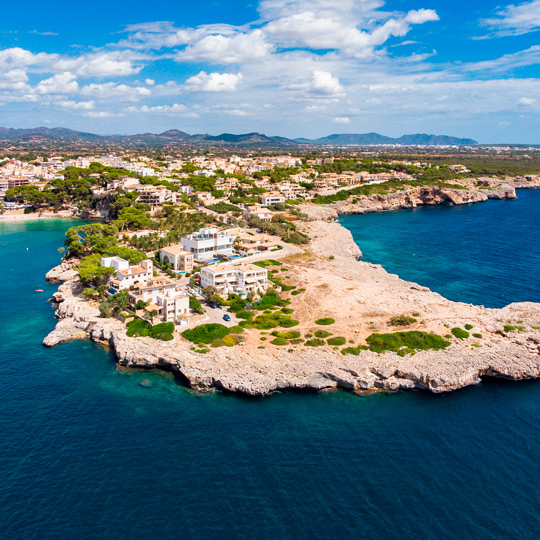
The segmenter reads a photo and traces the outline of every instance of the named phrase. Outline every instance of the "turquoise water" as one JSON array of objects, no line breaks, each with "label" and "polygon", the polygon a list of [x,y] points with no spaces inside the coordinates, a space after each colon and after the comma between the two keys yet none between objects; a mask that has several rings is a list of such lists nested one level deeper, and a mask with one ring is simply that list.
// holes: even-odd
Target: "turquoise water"
[{"label": "turquoise water", "polygon": [[540,190],[518,190],[518,199],[509,201],[490,201],[480,204],[449,207],[432,207],[377,214],[357,215],[342,217],[340,222],[351,231],[363,254],[363,260],[383,265],[389,272],[397,274],[404,279],[424,285],[452,300],[499,308],[516,301],[540,301],[539,271],[540,267]]},{"label": "turquoise water", "polygon": [[297,538],[536,539],[540,531],[539,479],[540,475],[540,385],[534,381],[519,384],[492,382],[443,397],[417,393],[360,398],[344,393],[328,395],[284,394],[265,399],[247,399],[217,395],[198,395],[184,388],[167,375],[117,371],[110,353],[89,342],[76,342],[45,350],[41,345],[42,337],[54,327],[53,310],[46,300],[56,290],[41,277],[59,258],[57,251],[69,222],[55,222],[0,225],[0,296],[3,302],[0,318],[0,537],[10,539],[60,539]]}]

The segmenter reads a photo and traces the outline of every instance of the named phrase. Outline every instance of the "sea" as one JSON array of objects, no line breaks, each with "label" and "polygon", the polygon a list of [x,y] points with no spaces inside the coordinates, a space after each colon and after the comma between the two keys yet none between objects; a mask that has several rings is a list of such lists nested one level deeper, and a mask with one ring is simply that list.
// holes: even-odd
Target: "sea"
[{"label": "sea", "polygon": [[[44,273],[59,261],[64,232],[72,223],[65,220],[0,223],[0,331],[0,539],[325,539],[372,538],[395,539],[534,539],[540,537],[540,382],[517,383],[487,380],[476,387],[441,396],[418,392],[360,397],[344,392],[331,394],[287,393],[256,399],[218,394],[198,394],[186,388],[170,375],[118,369],[109,350],[84,340],[46,349],[40,342],[55,325],[54,308],[47,301],[58,287],[45,282]],[[351,230],[367,258],[408,279],[416,280],[455,300],[499,306],[515,300],[539,300],[540,191],[522,191],[517,201],[493,201],[466,207],[429,209],[343,218],[343,224]]]}]

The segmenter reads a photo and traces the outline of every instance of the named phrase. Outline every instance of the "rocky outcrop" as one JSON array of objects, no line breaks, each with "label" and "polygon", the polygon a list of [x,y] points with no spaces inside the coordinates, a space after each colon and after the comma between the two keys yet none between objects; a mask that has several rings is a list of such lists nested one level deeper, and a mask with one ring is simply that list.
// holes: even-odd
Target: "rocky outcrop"
[{"label": "rocky outcrop", "polygon": [[48,282],[54,283],[58,283],[67,281],[75,279],[77,275],[76,267],[78,262],[74,259],[64,259],[61,264],[55,267],[48,272],[45,277]]}]

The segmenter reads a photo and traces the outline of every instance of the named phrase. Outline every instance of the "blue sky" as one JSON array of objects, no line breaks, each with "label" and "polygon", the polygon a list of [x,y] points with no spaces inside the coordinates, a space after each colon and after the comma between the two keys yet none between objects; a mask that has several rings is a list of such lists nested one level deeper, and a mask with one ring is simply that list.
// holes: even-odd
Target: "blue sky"
[{"label": "blue sky", "polygon": [[392,136],[420,132],[472,137],[482,142],[540,143],[540,0],[502,4],[485,0],[262,0],[250,2],[217,0],[144,2],[137,0],[98,0],[84,4],[59,0],[52,4],[30,1],[4,5],[0,25],[0,125],[11,127],[60,126],[100,133],[159,132],[173,127],[192,133],[208,133],[261,131],[272,135],[316,137],[338,132],[378,132]]}]

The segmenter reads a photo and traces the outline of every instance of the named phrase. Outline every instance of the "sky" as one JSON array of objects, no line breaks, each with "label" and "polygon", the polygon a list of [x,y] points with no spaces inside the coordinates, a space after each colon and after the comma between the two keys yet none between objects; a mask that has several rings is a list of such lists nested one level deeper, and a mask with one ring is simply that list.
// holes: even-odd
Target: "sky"
[{"label": "sky", "polygon": [[258,0],[206,0],[188,1],[95,0],[90,3],[57,0],[53,3],[29,0],[4,4],[0,21],[0,125],[7,127],[61,126],[101,134],[128,134],[178,129],[191,133],[243,133],[257,131],[271,135],[314,138],[336,133],[378,132],[390,136],[421,132],[473,138],[483,143],[540,143],[540,0],[501,4],[502,0]]}]

